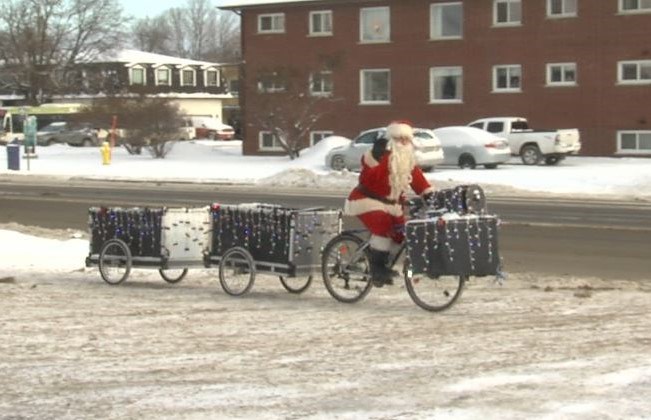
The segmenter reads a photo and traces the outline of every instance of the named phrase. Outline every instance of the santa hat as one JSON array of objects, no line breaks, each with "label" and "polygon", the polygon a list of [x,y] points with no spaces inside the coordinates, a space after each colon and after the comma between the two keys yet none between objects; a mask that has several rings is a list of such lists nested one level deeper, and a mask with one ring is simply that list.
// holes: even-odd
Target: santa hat
[{"label": "santa hat", "polygon": [[405,137],[412,139],[413,137],[413,130],[412,125],[409,121],[403,120],[396,120],[398,121],[393,121],[388,125],[386,129],[387,137],[390,139]]}]

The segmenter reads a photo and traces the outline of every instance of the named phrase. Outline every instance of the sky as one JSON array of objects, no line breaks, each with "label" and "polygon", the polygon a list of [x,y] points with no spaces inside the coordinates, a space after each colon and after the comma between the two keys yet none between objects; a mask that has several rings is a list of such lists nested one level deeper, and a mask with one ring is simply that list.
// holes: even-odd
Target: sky
[{"label": "sky", "polygon": [[[143,1],[123,0],[119,0],[125,14],[137,18],[154,17],[173,7],[186,7],[189,0],[159,0],[155,1],[147,0]],[[209,3],[216,7],[223,3],[223,0],[209,0]]]}]

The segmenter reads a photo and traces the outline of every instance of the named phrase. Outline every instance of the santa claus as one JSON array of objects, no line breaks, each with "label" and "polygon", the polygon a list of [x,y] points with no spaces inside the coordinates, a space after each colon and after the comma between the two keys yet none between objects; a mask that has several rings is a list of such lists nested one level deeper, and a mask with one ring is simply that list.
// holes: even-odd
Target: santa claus
[{"label": "santa claus", "polygon": [[372,148],[362,156],[359,183],[350,193],[345,203],[344,214],[358,217],[370,232],[370,265],[373,284],[378,287],[392,283],[392,278],[395,273],[387,267],[389,253],[392,247],[397,248],[404,239],[404,227],[405,219],[403,209],[407,191],[410,187],[415,193],[426,198],[433,194],[433,189],[416,163],[413,147],[413,128],[408,121],[393,121],[387,127],[385,136],[376,139]]}]

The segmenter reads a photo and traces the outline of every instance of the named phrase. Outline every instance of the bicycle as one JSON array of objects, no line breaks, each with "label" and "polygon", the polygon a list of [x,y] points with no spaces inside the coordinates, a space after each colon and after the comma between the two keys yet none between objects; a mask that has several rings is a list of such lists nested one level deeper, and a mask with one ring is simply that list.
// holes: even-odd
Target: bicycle
[{"label": "bicycle", "polygon": [[[477,252],[477,261],[473,261],[474,255],[468,258],[458,258],[454,267],[446,267],[444,259],[428,261],[414,261],[413,265],[405,254],[409,242],[415,240],[408,235],[400,247],[389,259],[389,267],[394,268],[400,259],[404,260],[402,274],[405,280],[405,286],[412,301],[422,309],[433,312],[438,312],[448,309],[458,301],[471,274],[485,275],[489,273],[495,274],[499,273],[499,258],[496,248],[481,255]],[[354,303],[366,297],[372,288],[369,258],[369,243],[370,233],[365,229],[350,229],[342,232],[328,242],[322,254],[322,274],[325,286],[331,296],[342,303]],[[470,192],[465,211],[483,213],[485,209],[483,193],[477,186],[464,187]],[[426,205],[421,200],[408,200],[409,208]],[[490,267],[482,266],[480,259],[487,260],[489,256],[493,262]],[[449,191],[443,191],[441,196],[449,195]],[[487,239],[489,234],[484,231],[483,237]],[[476,262],[477,267],[468,267]],[[484,216],[492,218],[495,222],[495,216]],[[472,230],[474,235],[478,230]],[[440,208],[437,213],[442,213]],[[469,261],[473,263],[463,264]]]}]

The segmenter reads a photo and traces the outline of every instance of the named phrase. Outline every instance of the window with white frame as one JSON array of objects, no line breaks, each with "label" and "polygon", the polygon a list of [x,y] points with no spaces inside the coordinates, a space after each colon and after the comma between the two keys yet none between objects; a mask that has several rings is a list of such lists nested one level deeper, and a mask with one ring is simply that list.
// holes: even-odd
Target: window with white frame
[{"label": "window with white frame", "polygon": [[522,16],[521,0],[494,0],[494,25],[499,26],[520,25]]},{"label": "window with white frame", "polygon": [[259,131],[259,149],[269,151],[276,151],[283,150],[280,142],[275,137],[272,132],[268,131]]},{"label": "window with white frame", "polygon": [[493,92],[520,92],[521,88],[522,70],[521,65],[499,65],[493,67]]},{"label": "window with white frame", "polygon": [[146,85],[146,71],[144,67],[138,65],[130,68],[129,71],[129,79],[130,85]]},{"label": "window with white frame", "polygon": [[370,8],[364,8],[360,9],[360,42],[386,42],[390,41],[390,7],[372,7]]},{"label": "window with white frame", "polygon": [[619,13],[651,13],[651,0],[619,0]]},{"label": "window with white frame", "polygon": [[618,153],[645,154],[651,154],[651,131],[645,130],[636,131],[630,130],[632,131],[618,131],[617,136],[618,145],[617,149]]},{"label": "window with white frame", "polygon": [[285,13],[277,13],[275,14],[264,14],[258,15],[258,33],[285,33]]},{"label": "window with white frame", "polygon": [[196,72],[194,69],[190,68],[183,68],[185,69],[181,69],[181,86],[195,86],[196,84]]},{"label": "window with white frame", "polygon": [[332,72],[330,71],[322,71],[310,74],[310,91],[311,95],[316,96],[327,96],[331,95],[333,91]]},{"label": "window with white frame", "polygon": [[276,73],[270,73],[261,75],[258,81],[258,91],[268,93],[281,92],[285,91],[285,81],[281,76]]},{"label": "window with white frame", "polygon": [[311,131],[310,134],[310,146],[313,146],[323,139],[329,136],[333,136],[333,131]]},{"label": "window with white frame", "polygon": [[363,104],[390,104],[390,69],[369,69],[360,71],[360,102]]},{"label": "window with white frame", "polygon": [[577,68],[575,63],[549,63],[546,67],[546,83],[550,86],[569,86],[576,85]]},{"label": "window with white frame", "polygon": [[209,69],[205,70],[204,74],[205,80],[205,85],[208,86],[219,86],[220,84],[219,72],[217,69],[211,68],[213,69]]},{"label": "window with white frame", "polygon": [[547,0],[547,17],[573,17],[577,16],[577,0]]},{"label": "window with white frame", "polygon": [[642,60],[640,61],[622,61],[618,62],[618,82],[621,84],[651,84],[651,60]]},{"label": "window with white frame", "polygon": [[164,66],[156,69],[155,72],[155,82],[157,86],[171,86],[171,68]]},{"label": "window with white frame", "polygon": [[430,69],[430,103],[461,103],[463,98],[463,72],[462,67],[434,67]]},{"label": "window with white frame", "polygon": [[332,35],[333,31],[332,11],[328,10],[323,11],[311,11],[309,15],[309,31],[310,35],[315,36],[323,36]]},{"label": "window with white frame", "polygon": [[462,38],[463,32],[463,8],[461,2],[452,2],[450,3],[441,3],[431,4],[430,9],[430,39],[458,39]]}]

